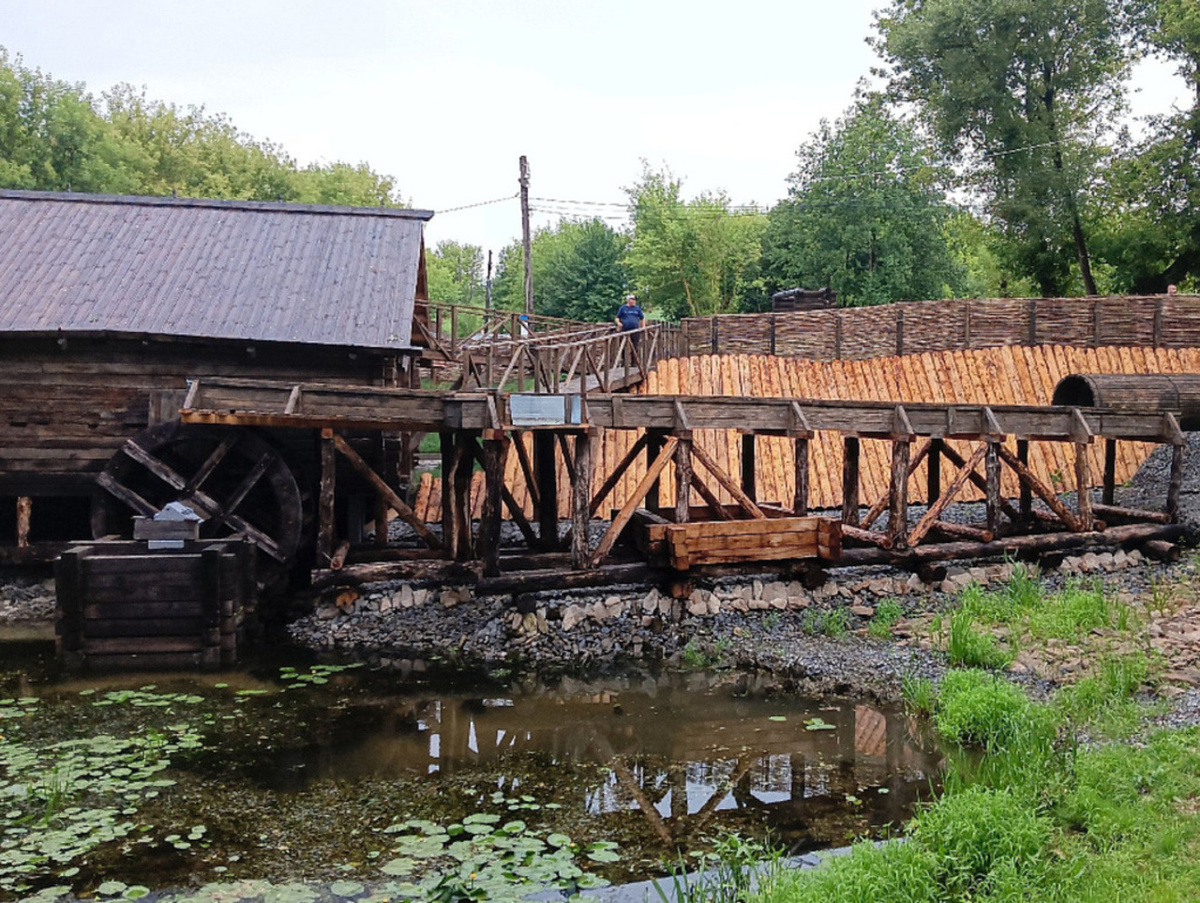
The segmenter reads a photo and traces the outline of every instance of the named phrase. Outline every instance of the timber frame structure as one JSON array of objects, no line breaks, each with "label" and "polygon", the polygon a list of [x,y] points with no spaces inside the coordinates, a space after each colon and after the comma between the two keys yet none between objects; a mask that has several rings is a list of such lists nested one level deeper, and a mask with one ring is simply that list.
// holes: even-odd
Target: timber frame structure
[{"label": "timber frame structure", "polygon": [[[814,535],[825,529],[824,538],[809,550],[819,566],[893,563],[918,568],[941,560],[1008,555],[1035,555],[1075,548],[1174,540],[1184,532],[1177,519],[1185,440],[1176,411],[1129,412],[1075,407],[996,406],[613,394],[505,394],[496,390],[446,393],[225,379],[194,377],[180,416],[184,424],[310,431],[319,438],[321,469],[315,579],[359,561],[362,575],[456,578],[498,591],[549,585],[587,585],[663,571],[669,562],[679,571],[781,558],[768,550],[788,525],[807,518]],[[439,433],[442,440],[442,521],[440,533],[430,529],[357,453],[343,435],[366,430]],[[338,458],[376,490],[380,512],[389,507],[410,525],[423,549],[352,552],[337,532],[336,506]],[[1170,484],[1162,512],[1125,509],[1114,506],[1116,446],[1121,441],[1161,442],[1173,448]],[[700,518],[725,528],[730,555],[613,562],[614,547],[625,532],[677,529]],[[1106,451],[1100,502],[1083,491],[1070,507],[1027,467],[1030,442],[1058,442],[1073,445],[1077,486],[1092,486],[1088,448],[1101,440]],[[813,518],[809,508],[808,444],[818,430],[839,433],[843,449],[841,517]],[[786,436],[794,442],[795,497],[768,505],[756,497],[755,446],[757,436]],[[890,489],[880,499],[859,499],[859,453],[863,440],[886,440],[892,448]],[[639,438],[593,494],[593,442],[603,429],[637,431]],[[647,460],[646,474],[594,544],[588,529],[622,474],[640,454]],[[742,433],[741,474],[728,474],[696,439],[696,430],[733,429]],[[984,493],[984,522],[977,525],[950,523],[941,516],[969,482]],[[532,491],[534,524],[515,503],[503,479],[505,458],[515,452]],[[534,554],[501,556],[500,523],[505,507]],[[928,507],[915,522],[908,514],[909,481],[922,461],[926,462]],[[561,454],[571,478],[570,529],[560,536],[557,455]],[[470,478],[477,462],[484,472],[485,499],[477,528],[470,515]],[[1015,500],[1001,497],[1002,468],[1017,474],[1021,493]],[[669,467],[675,468],[675,499],[659,498],[659,477]],[[966,440],[974,447],[965,457],[947,446],[946,439]],[[724,507],[716,500],[715,485],[732,495],[737,504]],[[531,432],[532,455],[514,437]],[[708,506],[693,507],[693,491]],[[729,534],[728,523],[748,526]]]}]

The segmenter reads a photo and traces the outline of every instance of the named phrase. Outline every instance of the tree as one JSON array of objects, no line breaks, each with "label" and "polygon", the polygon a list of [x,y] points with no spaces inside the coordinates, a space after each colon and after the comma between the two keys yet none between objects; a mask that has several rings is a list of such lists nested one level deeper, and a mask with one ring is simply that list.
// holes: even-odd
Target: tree
[{"label": "tree", "polygon": [[440,242],[426,258],[427,287],[430,299],[439,302],[483,306],[484,298],[483,274],[484,258],[482,247],[445,240]]},{"label": "tree", "polygon": [[831,286],[847,306],[944,297],[961,287],[963,272],[951,255],[944,232],[951,213],[941,184],[947,174],[933,162],[933,155],[911,125],[893,116],[880,94],[861,95],[842,118],[832,125],[823,119],[817,132],[797,152],[799,167],[789,178],[789,197],[772,209],[763,243],[764,275],[777,288]]},{"label": "tree", "polygon": [[[538,229],[532,239],[532,256],[534,309],[538,314],[601,322],[610,321],[630,283],[625,260],[629,237],[614,230],[600,219],[577,221],[563,219],[555,227]],[[520,244],[515,242],[500,252],[493,294],[498,306],[516,310],[523,309],[523,252]]]},{"label": "tree", "polygon": [[893,0],[877,17],[878,38],[873,43],[887,64],[896,96],[919,104],[948,152],[965,152],[964,165],[988,198],[1013,262],[1035,279],[1044,295],[1066,294],[1073,257],[1085,292],[1095,293],[1081,198],[1095,185],[1089,177],[1103,151],[1101,141],[1120,106],[1122,82],[1133,55],[1129,0]]},{"label": "tree", "polygon": [[193,107],[183,112],[173,105],[150,100],[129,85],[117,85],[98,101],[80,84],[68,84],[25,66],[20,57],[13,58],[0,46],[0,187],[45,190],[161,195],[176,192],[185,196],[371,206],[402,204],[393,180],[361,164],[299,165],[280,148],[242,133],[224,116]]},{"label": "tree", "polygon": [[630,215],[635,229],[627,261],[641,300],[670,319],[737,311],[744,299],[762,292],[756,282],[766,218],[762,213],[735,211],[725,193],[703,193],[689,202],[681,198],[682,182],[666,170],[657,173],[644,163],[641,181],[626,190],[630,200]]}]

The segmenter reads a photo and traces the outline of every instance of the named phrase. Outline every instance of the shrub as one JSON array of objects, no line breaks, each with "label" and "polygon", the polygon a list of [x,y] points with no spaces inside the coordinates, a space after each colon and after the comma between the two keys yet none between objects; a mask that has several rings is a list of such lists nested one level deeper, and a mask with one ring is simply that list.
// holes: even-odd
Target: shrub
[{"label": "shrub", "polygon": [[959,745],[981,747],[990,752],[1001,751],[1033,738],[1043,738],[1054,731],[1045,712],[1034,706],[1020,689],[1004,680],[980,670],[969,669],[949,671],[942,682],[936,708],[935,725],[940,735]]},{"label": "shrub", "polygon": [[994,669],[1006,667],[1016,655],[1010,650],[1002,647],[995,637],[975,630],[971,613],[965,608],[952,613],[947,644],[947,654],[952,665],[964,667],[977,667]]}]

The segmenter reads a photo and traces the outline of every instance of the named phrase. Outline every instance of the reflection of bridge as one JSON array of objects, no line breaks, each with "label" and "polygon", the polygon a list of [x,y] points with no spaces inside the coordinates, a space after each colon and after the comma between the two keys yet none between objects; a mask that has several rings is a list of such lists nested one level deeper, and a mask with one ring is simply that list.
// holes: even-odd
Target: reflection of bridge
[{"label": "reflection of bridge", "polygon": [[[508,775],[500,785],[521,794],[522,757],[534,757],[558,803],[580,815],[604,818],[635,810],[643,814],[647,828],[669,846],[713,827],[714,821],[763,822],[808,844],[825,838],[809,836],[808,827],[851,811],[854,821],[876,826],[902,820],[937,768],[938,758],[910,735],[910,721],[901,713],[860,705],[834,706],[733,697],[727,688],[701,694],[670,686],[616,693],[594,689],[545,693],[537,697],[483,699],[443,698],[383,703],[384,728],[343,752],[324,754],[321,771],[340,778],[401,773],[464,775],[481,769]],[[595,777],[578,782],[573,765],[590,763],[603,766]],[[810,731],[813,718],[829,727]]]}]

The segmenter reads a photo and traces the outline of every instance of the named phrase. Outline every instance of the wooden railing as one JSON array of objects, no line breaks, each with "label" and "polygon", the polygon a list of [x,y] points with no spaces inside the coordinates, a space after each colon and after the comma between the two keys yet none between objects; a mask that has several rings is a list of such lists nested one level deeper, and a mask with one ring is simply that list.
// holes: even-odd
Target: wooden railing
[{"label": "wooden railing", "polygon": [[570,335],[580,330],[594,328],[598,324],[540,315],[525,315],[515,311],[418,300],[414,309],[412,339],[413,344],[426,348],[428,355],[448,362],[458,361],[466,349],[493,342],[509,342],[526,338]]},{"label": "wooden railing", "polygon": [[466,390],[497,389],[508,391],[542,393],[612,393],[643,381],[659,360],[680,355],[682,351],[682,335],[678,327],[670,324],[654,323],[633,331],[618,331],[613,325],[593,324],[568,332],[551,331],[519,340],[478,343],[464,348],[462,389]]}]

